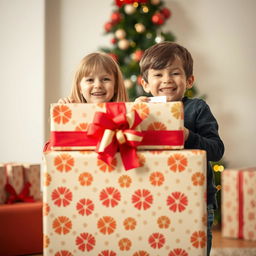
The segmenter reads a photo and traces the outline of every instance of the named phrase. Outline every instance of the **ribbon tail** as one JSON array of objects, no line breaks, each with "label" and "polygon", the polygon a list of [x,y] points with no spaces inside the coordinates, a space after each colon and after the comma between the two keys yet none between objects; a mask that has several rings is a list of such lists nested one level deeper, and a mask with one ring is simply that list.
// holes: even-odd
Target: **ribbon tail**
[{"label": "ribbon tail", "polygon": [[124,144],[119,146],[121,158],[123,163],[123,165],[126,171],[128,171],[128,170],[140,167],[139,158],[136,152],[136,149],[128,146]]},{"label": "ribbon tail", "polygon": [[33,202],[35,201],[33,196],[28,195],[30,194],[30,190],[29,189],[31,185],[28,181],[24,186],[24,187],[18,196],[21,201],[26,202]]},{"label": "ribbon tail", "polygon": [[97,150],[96,151],[98,154],[98,159],[99,159],[105,162],[106,164],[111,165],[111,164],[118,149],[118,146],[116,142],[112,142],[111,144],[106,147],[104,151],[101,152]]},{"label": "ribbon tail", "polygon": [[5,189],[8,194],[9,192],[9,196],[7,200],[6,201],[7,204],[10,204],[15,202],[18,198],[18,196],[15,190],[12,185],[11,186],[8,182],[5,186]]}]

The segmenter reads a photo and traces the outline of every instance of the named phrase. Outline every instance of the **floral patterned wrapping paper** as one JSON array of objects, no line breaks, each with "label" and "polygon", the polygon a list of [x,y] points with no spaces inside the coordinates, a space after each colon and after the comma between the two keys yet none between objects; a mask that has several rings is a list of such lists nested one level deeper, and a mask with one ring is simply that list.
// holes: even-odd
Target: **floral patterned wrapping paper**
[{"label": "floral patterned wrapping paper", "polygon": [[0,204],[4,204],[6,200],[6,195],[5,186],[7,182],[7,179],[6,168],[4,164],[0,164]]},{"label": "floral patterned wrapping paper", "polygon": [[[180,100],[176,102],[160,103],[125,103],[127,113],[135,109],[143,121],[140,125],[140,130],[154,130],[183,131],[184,127],[184,115],[183,104]],[[51,132],[70,131],[87,131],[88,125],[93,122],[95,111],[106,112],[106,103],[99,104],[51,104]],[[138,146],[138,149],[183,149],[184,145],[184,141],[181,145],[156,145]],[[76,150],[93,149],[96,147],[84,146],[80,147],[70,146],[53,146],[52,150]]]},{"label": "floral patterned wrapping paper", "polygon": [[222,234],[224,237],[239,238],[247,240],[252,240],[256,241],[256,167],[252,168],[242,169],[226,169],[222,174]]},{"label": "floral patterned wrapping paper", "polygon": [[24,170],[24,178],[25,182],[29,182],[31,185],[29,189],[30,189],[30,195],[33,196],[34,200],[37,201],[42,199],[41,185],[40,180],[40,164],[29,164],[25,163],[23,164]]},{"label": "floral patterned wrapping paper", "polygon": [[52,151],[44,154],[43,195],[44,255],[58,256],[62,255],[113,256],[172,256],[181,255],[206,256],[206,152],[199,150],[174,150],[170,151],[139,151],[140,167],[125,172],[118,153],[110,165],[106,165],[103,161],[97,159],[97,154],[92,151]]}]

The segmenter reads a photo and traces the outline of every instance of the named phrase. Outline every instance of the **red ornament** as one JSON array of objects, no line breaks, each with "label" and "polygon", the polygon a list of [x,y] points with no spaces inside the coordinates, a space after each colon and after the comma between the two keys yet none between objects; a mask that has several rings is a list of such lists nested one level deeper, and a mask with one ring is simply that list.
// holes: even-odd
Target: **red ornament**
[{"label": "red ornament", "polygon": [[112,38],[111,41],[112,44],[116,44],[117,43],[117,39],[116,38]]},{"label": "red ornament", "polygon": [[141,60],[141,59],[144,53],[144,51],[142,50],[137,50],[134,52],[133,59],[138,62]]},{"label": "red ornament", "polygon": [[106,32],[110,32],[113,26],[114,25],[110,22],[106,22],[108,23],[105,23],[104,27]]},{"label": "red ornament", "polygon": [[171,16],[171,12],[168,8],[164,8],[160,11],[161,15],[162,13],[165,18],[166,19],[167,19]]},{"label": "red ornament", "polygon": [[157,25],[162,25],[164,23],[165,19],[166,18],[162,15],[164,14],[158,13],[157,13],[153,15],[152,18],[152,22]]},{"label": "red ornament", "polygon": [[113,12],[111,16],[111,22],[114,24],[118,24],[121,20],[122,17],[120,13],[118,12]]},{"label": "red ornament", "polygon": [[137,84],[141,86],[142,86],[141,79],[142,81],[142,76],[140,74],[137,78]]},{"label": "red ornament", "polygon": [[114,53],[109,52],[108,55],[112,57],[117,63],[118,61],[118,55]]}]

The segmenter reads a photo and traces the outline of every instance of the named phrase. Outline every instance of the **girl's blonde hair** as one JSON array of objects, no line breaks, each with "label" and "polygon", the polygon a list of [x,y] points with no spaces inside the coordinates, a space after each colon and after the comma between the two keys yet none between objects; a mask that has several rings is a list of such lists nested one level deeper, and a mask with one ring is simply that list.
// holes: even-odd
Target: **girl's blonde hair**
[{"label": "girl's blonde hair", "polygon": [[115,81],[114,95],[110,102],[124,102],[128,101],[128,98],[124,83],[123,77],[120,69],[118,65],[111,56],[103,52],[97,52],[86,55],[81,61],[75,74],[73,81],[70,98],[77,103],[87,103],[83,96],[80,89],[80,83],[83,77],[87,76],[94,72],[96,72],[101,68],[105,70],[109,74],[113,74]]}]

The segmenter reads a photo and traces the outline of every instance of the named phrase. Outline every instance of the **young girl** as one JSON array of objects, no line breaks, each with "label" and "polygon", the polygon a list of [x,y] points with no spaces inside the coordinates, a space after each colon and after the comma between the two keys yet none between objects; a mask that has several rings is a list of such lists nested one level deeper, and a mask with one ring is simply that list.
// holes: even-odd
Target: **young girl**
[{"label": "young girl", "polygon": [[[70,97],[60,99],[57,103],[92,103],[115,102],[124,102],[128,101],[128,98],[124,84],[122,74],[118,65],[110,56],[105,53],[101,52],[97,52],[86,55],[81,61],[75,74],[71,91]],[[51,150],[51,143],[49,140],[44,147],[44,152]]]},{"label": "young girl", "polygon": [[108,54],[101,52],[96,52],[86,55],[81,61],[75,74],[74,78],[70,97],[60,99],[57,103],[91,103],[114,102],[123,102],[128,101],[128,98],[124,84],[122,74],[118,65]]}]

